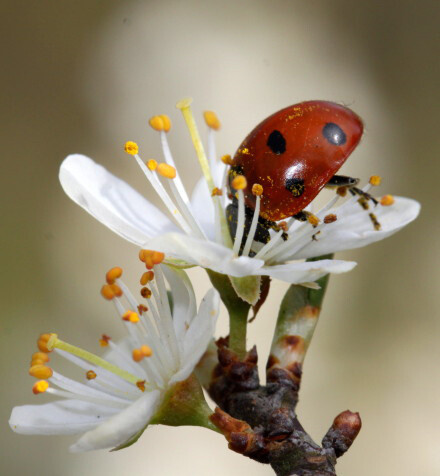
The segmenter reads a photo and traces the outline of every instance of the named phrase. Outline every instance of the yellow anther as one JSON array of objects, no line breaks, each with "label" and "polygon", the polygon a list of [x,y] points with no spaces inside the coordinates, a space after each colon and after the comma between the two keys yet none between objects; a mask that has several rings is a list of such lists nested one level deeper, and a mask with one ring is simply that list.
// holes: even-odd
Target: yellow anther
[{"label": "yellow anther", "polygon": [[232,180],[231,185],[235,190],[242,190],[246,188],[247,186],[247,182],[246,178],[242,175],[238,175]]},{"label": "yellow anther", "polygon": [[307,216],[307,219],[310,224],[314,227],[315,227],[319,224],[319,220],[320,221],[318,217],[311,213],[310,212]]},{"label": "yellow anther", "polygon": [[221,124],[215,112],[213,111],[204,111],[203,115],[204,117],[205,122],[209,128],[216,130],[220,130]]},{"label": "yellow anther", "polygon": [[150,298],[152,293],[150,289],[146,287],[143,287],[140,292],[141,296],[145,298],[145,299],[149,299]]},{"label": "yellow anther", "polygon": [[106,274],[106,280],[109,285],[111,285],[115,283],[115,280],[121,277],[123,271],[122,268],[118,267],[113,267],[113,268],[109,270]]},{"label": "yellow anther", "polygon": [[139,349],[133,349],[132,353],[132,357],[135,362],[140,362],[144,357],[144,356],[141,350]]},{"label": "yellow anther", "polygon": [[145,385],[146,381],[144,380],[136,382],[136,386],[143,392],[145,391]]},{"label": "yellow anther", "polygon": [[138,144],[132,141],[127,141],[125,144],[124,149],[127,154],[131,155],[135,156],[134,155],[138,154],[139,150]]},{"label": "yellow anther", "polygon": [[50,378],[53,374],[53,372],[51,368],[45,365],[41,364],[37,364],[30,367],[29,371],[29,375],[39,379],[46,379]]},{"label": "yellow anther", "polygon": [[372,186],[379,186],[382,180],[380,176],[374,175],[370,177],[369,182]]},{"label": "yellow anther", "polygon": [[44,363],[48,362],[50,359],[47,353],[43,352],[35,352],[32,356],[32,362],[36,362],[38,361]]},{"label": "yellow anther", "polygon": [[102,286],[101,290],[101,294],[104,298],[108,300],[112,300],[115,296],[118,297],[122,296],[122,291],[120,287],[116,284],[106,284]]},{"label": "yellow anther", "polygon": [[49,387],[49,383],[47,381],[43,380],[40,380],[34,384],[32,388],[33,393],[36,395],[40,393],[44,393]]},{"label": "yellow anther", "polygon": [[112,300],[114,297],[114,293],[111,286],[112,285],[106,284],[101,287],[101,294],[104,298],[108,300]]},{"label": "yellow anther", "polygon": [[232,155],[226,154],[221,157],[221,160],[224,164],[229,165],[233,165],[233,160],[231,156]]},{"label": "yellow anther", "polygon": [[391,195],[386,195],[381,198],[380,203],[383,206],[390,206],[394,204],[395,200],[393,196]]},{"label": "yellow anther", "polygon": [[252,187],[252,191],[253,195],[257,196],[261,196],[263,193],[263,188],[261,184],[255,183]]},{"label": "yellow anther", "polygon": [[140,284],[143,286],[147,285],[146,284],[154,279],[154,272],[152,271],[147,271],[141,276],[140,280]]},{"label": "yellow anther", "polygon": [[132,323],[136,323],[139,322],[139,316],[136,312],[129,310],[125,312],[122,317],[123,320],[128,321]]},{"label": "yellow anther", "polygon": [[172,124],[170,119],[169,116],[165,115],[160,115],[160,117],[163,121],[163,130],[168,133],[171,128]]},{"label": "yellow anther", "polygon": [[211,196],[222,196],[222,190],[217,187],[214,187],[214,188],[211,193]]},{"label": "yellow anther", "polygon": [[139,253],[139,259],[143,262],[144,262],[146,266],[148,269],[152,269],[154,265],[160,264],[163,261],[165,257],[164,253],[156,251],[150,250],[141,250]]},{"label": "yellow anther", "polygon": [[335,214],[329,214],[325,216],[323,221],[324,221],[325,224],[327,224],[335,222],[337,219],[337,215]]},{"label": "yellow anther", "polygon": [[163,131],[165,126],[163,118],[160,116],[154,116],[149,119],[149,125],[155,130],[161,132],[159,131]]},{"label": "yellow anther", "polygon": [[150,357],[153,353],[152,349],[147,345],[142,345],[140,349],[144,357]]},{"label": "yellow anther", "polygon": [[109,342],[111,339],[112,338],[105,334],[102,334],[101,339],[99,339],[99,344],[100,342],[101,347],[105,347],[109,345]]},{"label": "yellow anther", "polygon": [[157,173],[158,173],[162,176],[169,179],[174,179],[176,176],[176,169],[172,166],[166,163],[159,163],[157,167]]},{"label": "yellow anther", "polygon": [[48,349],[47,344],[51,336],[51,334],[47,333],[45,334],[41,334],[37,342],[37,345],[40,351],[44,353],[47,353],[52,351]]},{"label": "yellow anther", "polygon": [[157,161],[154,159],[149,159],[146,164],[149,170],[153,171],[156,170],[156,169],[158,165]]},{"label": "yellow anther", "polygon": [[86,377],[88,380],[92,380],[96,378],[97,376],[97,375],[93,370],[89,370],[88,372],[87,370]]},{"label": "yellow anther", "polygon": [[110,285],[113,292],[116,297],[121,297],[123,293],[121,288],[116,284],[112,284]]}]

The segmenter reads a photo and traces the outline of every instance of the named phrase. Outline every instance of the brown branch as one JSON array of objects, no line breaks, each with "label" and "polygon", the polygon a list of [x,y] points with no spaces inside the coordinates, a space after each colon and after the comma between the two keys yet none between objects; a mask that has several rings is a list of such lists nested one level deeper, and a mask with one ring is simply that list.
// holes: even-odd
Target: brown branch
[{"label": "brown branch", "polygon": [[229,443],[230,449],[259,462],[271,465],[278,476],[294,475],[303,476],[335,476],[336,458],[342,455],[350,446],[359,432],[361,425],[359,415],[346,411],[337,416],[324,438],[322,447],[315,443],[299,422],[295,410],[298,399],[300,379],[300,370],[296,374],[281,368],[273,368],[266,386],[260,386],[257,364],[257,352],[255,347],[241,360],[228,348],[226,339],[221,339],[217,342],[219,363],[215,369],[209,389],[210,395],[219,406],[210,419],[220,429]]}]

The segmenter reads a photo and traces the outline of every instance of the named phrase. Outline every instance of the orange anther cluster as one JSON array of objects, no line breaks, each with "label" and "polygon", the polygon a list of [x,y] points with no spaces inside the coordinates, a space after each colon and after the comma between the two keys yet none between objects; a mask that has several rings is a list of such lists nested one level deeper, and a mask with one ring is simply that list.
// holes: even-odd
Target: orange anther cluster
[{"label": "orange anther cluster", "polygon": [[211,196],[222,196],[222,190],[217,187],[214,187],[211,193]]},{"label": "orange anther cluster", "polygon": [[125,144],[124,149],[126,153],[130,155],[134,155],[138,154],[139,150],[138,144],[132,141],[127,141]]},{"label": "orange anther cluster", "polygon": [[33,366],[39,364],[46,364],[50,359],[47,353],[43,352],[35,352],[32,356],[31,362],[31,366]]},{"label": "orange anther cluster", "polygon": [[123,314],[122,319],[125,321],[132,322],[130,323],[135,323],[139,322],[139,316],[136,312],[129,310],[128,310]]},{"label": "orange anther cluster", "polygon": [[153,171],[156,170],[156,169],[158,165],[157,161],[154,159],[149,159],[146,164],[149,170]]},{"label": "orange anther cluster", "polygon": [[379,186],[382,180],[380,176],[374,175],[375,176],[371,176],[369,180],[369,183],[374,186]]},{"label": "orange anther cluster", "polygon": [[147,345],[142,345],[140,349],[144,357],[150,357],[153,353],[152,349]]},{"label": "orange anther cluster", "polygon": [[40,394],[38,393],[43,393],[49,388],[49,384],[47,381],[43,380],[38,380],[33,386],[32,390],[35,395]]},{"label": "orange anther cluster", "polygon": [[159,115],[157,116],[153,116],[149,121],[149,125],[155,130],[160,132],[161,131],[167,132],[170,130],[171,126],[171,122],[170,118],[166,115]]},{"label": "orange anther cluster", "polygon": [[176,169],[172,166],[166,163],[159,163],[157,167],[157,173],[166,178],[170,179],[174,179],[176,176]]},{"label": "orange anther cluster", "polygon": [[90,370],[86,372],[86,377],[88,380],[92,380],[96,378],[97,376],[97,374],[92,370]]},{"label": "orange anther cluster", "polygon": [[255,183],[252,187],[252,194],[256,196],[261,196],[263,193],[263,188],[261,184]]},{"label": "orange anther cluster", "polygon": [[325,216],[323,221],[324,221],[325,224],[327,224],[335,222],[337,219],[337,215],[335,214],[329,214]]},{"label": "orange anther cluster", "polygon": [[146,299],[148,299],[150,298],[152,293],[150,289],[146,287],[142,287],[140,292],[141,296]]},{"label": "orange anther cluster", "polygon": [[115,297],[119,297],[123,295],[121,288],[116,284],[106,284],[102,286],[101,290],[101,294],[104,298],[108,300],[111,300]]},{"label": "orange anther cluster", "polygon": [[142,304],[139,304],[137,307],[137,308],[139,315],[143,315],[143,313],[148,311],[148,307]]},{"label": "orange anther cluster", "polygon": [[307,221],[314,227],[316,227],[319,223],[319,218],[313,214],[311,214],[311,213],[307,215]]},{"label": "orange anther cluster", "polygon": [[247,185],[247,181],[244,175],[238,175],[232,180],[231,185],[235,190],[241,190],[245,189]]},{"label": "orange anther cluster", "polygon": [[204,117],[205,122],[209,128],[216,130],[220,130],[221,124],[215,112],[211,111],[204,111],[203,115]]},{"label": "orange anther cluster", "polygon": [[159,264],[163,261],[165,257],[164,253],[156,251],[150,250],[141,250],[139,253],[139,259],[143,262],[144,262],[147,268],[148,269],[152,269],[155,265]]},{"label": "orange anther cluster", "polygon": [[109,270],[106,274],[106,280],[109,285],[111,285],[115,283],[115,280],[121,277],[123,271],[122,268],[118,267],[113,267],[113,268]]},{"label": "orange anther cluster", "polygon": [[30,367],[29,371],[29,375],[39,379],[46,379],[50,378],[53,374],[53,372],[51,368],[43,364],[35,364]]},{"label": "orange anther cluster", "polygon": [[150,270],[143,273],[140,279],[140,284],[143,286],[147,285],[146,284],[154,279],[154,272]]},{"label": "orange anther cluster", "polygon": [[138,362],[142,360],[144,357],[144,356],[140,349],[133,349],[132,353],[132,357],[134,361]]},{"label": "orange anther cluster", "polygon": [[232,155],[226,154],[221,157],[221,160],[224,164],[229,165],[233,165],[233,160],[231,156]]},{"label": "orange anther cluster", "polygon": [[152,349],[147,345],[142,345],[141,347],[137,349],[133,349],[132,354],[133,360],[137,362],[141,361],[144,358],[150,357],[153,353]]},{"label": "orange anther cluster", "polygon": [[383,206],[390,206],[394,204],[395,200],[393,196],[391,195],[386,195],[381,198],[380,203]]},{"label": "orange anther cluster", "polygon": [[47,333],[45,334],[41,334],[37,342],[37,345],[40,351],[44,353],[48,353],[52,351],[48,349],[47,344],[51,336],[51,334]]},{"label": "orange anther cluster", "polygon": [[146,381],[144,380],[140,381],[138,381],[137,380],[136,385],[143,393],[145,390],[145,385]]},{"label": "orange anther cluster", "polygon": [[105,347],[109,345],[109,341],[111,340],[111,337],[105,334],[102,334],[101,339],[99,339],[99,344],[100,342],[101,347]]}]

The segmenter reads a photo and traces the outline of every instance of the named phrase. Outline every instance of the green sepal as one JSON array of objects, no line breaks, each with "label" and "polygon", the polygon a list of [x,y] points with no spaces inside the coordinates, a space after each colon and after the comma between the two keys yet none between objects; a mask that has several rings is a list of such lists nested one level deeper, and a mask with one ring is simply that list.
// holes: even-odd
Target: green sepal
[{"label": "green sepal", "polygon": [[257,303],[260,296],[261,278],[260,276],[254,276],[252,275],[239,278],[231,276],[228,277],[236,294],[244,301],[249,304],[253,306]]},{"label": "green sepal", "polygon": [[196,377],[192,374],[189,378],[172,386],[166,393],[162,403],[149,424],[160,424],[170,426],[198,426],[207,428],[218,432],[218,430],[210,421],[209,416],[213,414],[204,397],[203,391]]}]

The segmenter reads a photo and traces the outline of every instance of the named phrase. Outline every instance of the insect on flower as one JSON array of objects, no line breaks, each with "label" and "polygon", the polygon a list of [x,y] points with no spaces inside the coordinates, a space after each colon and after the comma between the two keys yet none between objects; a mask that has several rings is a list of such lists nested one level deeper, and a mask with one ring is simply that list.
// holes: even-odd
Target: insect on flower
[{"label": "insect on flower", "polygon": [[[243,238],[247,237],[251,228],[256,241],[267,243],[270,239],[269,228],[280,231],[280,226],[275,222],[292,217],[301,221],[307,221],[316,226],[319,222],[318,218],[305,209],[321,190],[324,187],[334,187],[360,197],[363,204],[370,200],[377,204],[376,200],[366,192],[356,187],[358,179],[335,174],[344,163],[360,141],[363,131],[362,120],[350,109],[328,101],[307,101],[283,109],[275,113],[257,125],[241,144],[230,163],[229,180],[232,202],[228,207],[228,218],[231,234],[235,237],[239,215],[239,200],[242,193],[245,205],[245,230]],[[256,228],[251,226],[254,215],[258,221]],[[282,238],[287,239],[288,235],[284,233]]]},{"label": "insect on flower", "polygon": [[[251,276],[269,276],[294,284],[309,285],[326,274],[348,272],[355,266],[354,262],[324,259],[312,261],[298,261],[359,247],[381,240],[396,232],[416,218],[420,207],[416,201],[397,196],[379,203],[368,194],[369,187],[380,184],[380,177],[373,176],[364,188],[357,188],[358,180],[335,174],[359,142],[364,128],[358,116],[347,108],[323,101],[312,101],[289,107],[269,117],[246,138],[233,158],[229,154],[219,158],[216,152],[215,136],[221,124],[212,111],[204,113],[208,136],[206,153],[192,112],[190,99],[184,99],[177,104],[188,128],[203,176],[197,183],[191,196],[187,191],[173,156],[167,137],[172,131],[170,118],[163,114],[150,118],[149,125],[158,133],[162,147],[164,161],[142,158],[138,143],[131,141],[126,142],[125,151],[138,166],[169,212],[167,216],[128,185],[85,156],[78,154],[67,156],[60,169],[60,181],[67,194],[77,203],[109,228],[136,245],[165,252],[169,263],[182,267],[195,265],[236,278]],[[338,193],[320,210],[315,211],[315,197],[323,187],[335,187]]]}]

